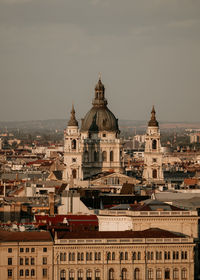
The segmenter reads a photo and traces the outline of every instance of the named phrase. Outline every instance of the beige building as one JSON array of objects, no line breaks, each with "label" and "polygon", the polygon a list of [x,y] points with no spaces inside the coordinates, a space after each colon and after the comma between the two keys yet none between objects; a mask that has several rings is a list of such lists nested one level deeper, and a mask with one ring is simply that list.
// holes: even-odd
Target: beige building
[{"label": "beige building", "polygon": [[198,238],[198,215],[197,211],[149,211],[111,210],[100,210],[98,215],[99,225],[99,231],[126,230],[145,230],[151,228],[160,228],[164,230],[168,230],[176,232],[180,232],[186,235],[190,236],[194,238]]},{"label": "beige building", "polygon": [[54,280],[76,280],[74,279],[82,280],[115,280],[120,279],[127,280],[131,279],[138,280],[154,280],[167,280],[171,279],[176,280],[194,280],[194,246],[193,239],[181,235],[158,229],[150,229],[145,231],[131,232],[107,232],[59,233],[55,240],[54,249]]},{"label": "beige building", "polygon": [[52,261],[53,251],[53,242],[51,236],[49,232],[16,232],[0,231],[0,280],[13,279],[17,279],[15,280],[24,279],[47,279],[51,280],[53,271]]}]

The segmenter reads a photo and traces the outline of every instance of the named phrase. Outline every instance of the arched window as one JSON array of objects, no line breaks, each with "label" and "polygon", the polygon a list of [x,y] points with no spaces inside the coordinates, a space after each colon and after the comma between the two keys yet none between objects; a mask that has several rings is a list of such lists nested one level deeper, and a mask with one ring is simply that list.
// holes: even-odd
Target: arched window
[{"label": "arched window", "polygon": [[61,270],[60,273],[60,280],[66,280],[66,271],[65,270]]},{"label": "arched window", "polygon": [[29,270],[27,268],[25,271],[25,276],[29,276]]},{"label": "arched window", "polygon": [[35,276],[35,270],[33,269],[31,269],[31,276]]},{"label": "arched window", "polygon": [[92,280],[92,271],[91,270],[87,270],[86,273],[86,280]]},{"label": "arched window", "polygon": [[152,269],[148,269],[148,274],[147,272],[148,275],[148,279],[150,279],[148,280],[153,279],[153,270]]},{"label": "arched window", "polygon": [[173,278],[174,280],[179,279],[179,272],[177,268],[176,267],[173,271]]},{"label": "arched window", "polygon": [[187,279],[187,269],[185,268],[184,267],[181,271],[181,280],[183,280]]},{"label": "arched window", "polygon": [[72,171],[72,175],[73,179],[76,179],[77,175],[77,173],[76,169],[73,169]]},{"label": "arched window", "polygon": [[60,253],[60,261],[63,261],[63,253]]},{"label": "arched window", "polygon": [[77,260],[80,261],[81,259],[81,253],[79,251],[77,254]]},{"label": "arched window", "polygon": [[109,280],[114,280],[114,269],[112,268],[110,268],[108,274]]},{"label": "arched window", "polygon": [[132,260],[136,260],[136,252],[132,252]]},{"label": "arched window", "polygon": [[78,280],[83,280],[83,271],[82,270],[78,270],[78,275],[77,273],[78,277]]},{"label": "arched window", "polygon": [[115,252],[112,252],[112,260],[115,260]]},{"label": "arched window", "polygon": [[98,260],[101,260],[101,252],[99,252],[98,255]]},{"label": "arched window", "polygon": [[85,151],[84,154],[84,162],[88,162],[89,160],[89,155],[88,151]]},{"label": "arched window", "polygon": [[107,155],[106,151],[103,151],[102,156],[102,161],[105,162],[107,161]]},{"label": "arched window", "polygon": [[84,253],[81,253],[81,261],[85,260],[84,259]]},{"label": "arched window", "polygon": [[110,259],[111,261],[111,253],[109,252],[107,252],[107,263]]},{"label": "arched window", "polygon": [[69,273],[69,280],[74,280],[75,278],[74,279],[75,275],[74,270],[70,270]]},{"label": "arched window", "polygon": [[156,280],[161,280],[162,278],[162,273],[161,269],[157,269],[156,272]]},{"label": "arched window", "polygon": [[74,138],[71,143],[71,147],[74,151],[76,148],[76,140]]},{"label": "arched window", "polygon": [[68,257],[69,261],[72,261],[72,253],[70,251]]},{"label": "arched window", "polygon": [[100,280],[100,270],[96,270],[95,273],[95,280]]},{"label": "arched window", "polygon": [[95,151],[94,152],[94,162],[98,162],[99,160],[99,152]]},{"label": "arched window", "polygon": [[127,279],[127,269],[125,268],[123,268],[121,274],[122,272],[122,279],[125,280]]},{"label": "arched window", "polygon": [[128,252],[125,252],[125,260],[128,260]]},{"label": "arched window", "polygon": [[63,257],[63,261],[66,261],[66,253],[64,253]]},{"label": "arched window", "polygon": [[140,278],[140,272],[139,268],[136,268],[134,271],[134,280],[139,280]]},{"label": "arched window", "polygon": [[151,252],[151,260],[155,259],[153,257],[153,252]]},{"label": "arched window", "polygon": [[167,280],[170,279],[170,271],[167,267],[167,270],[166,268],[164,273],[166,274],[164,276],[166,277],[163,279]]},{"label": "arched window", "polygon": [[141,252],[138,252],[137,257],[138,260],[141,260]]},{"label": "arched window", "polygon": [[113,151],[110,151],[110,160],[112,163],[114,159],[113,158]]},{"label": "arched window", "polygon": [[157,149],[157,140],[154,139],[152,142],[152,149],[155,149],[153,150]]},{"label": "arched window", "polygon": [[152,176],[155,180],[157,177],[157,170],[155,169],[154,168],[152,172]]}]

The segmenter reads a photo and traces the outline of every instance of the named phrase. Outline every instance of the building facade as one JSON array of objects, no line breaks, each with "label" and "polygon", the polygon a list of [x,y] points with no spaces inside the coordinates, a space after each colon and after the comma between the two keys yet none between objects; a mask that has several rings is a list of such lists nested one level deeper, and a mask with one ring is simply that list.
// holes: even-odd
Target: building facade
[{"label": "building facade", "polygon": [[9,279],[17,280],[22,279],[52,279],[53,271],[52,261],[53,253],[53,242],[51,236],[49,232],[14,232],[0,231],[0,279],[4,280]]},{"label": "building facade", "polygon": [[151,229],[143,232],[106,232],[91,234],[87,233],[77,234],[59,234],[54,244],[54,279],[64,280],[68,279],[73,280],[77,279],[82,280],[102,280],[100,279],[111,280],[120,279],[127,280],[131,279],[136,280],[154,280],[167,280],[171,279],[176,280],[194,280],[194,248],[193,239],[185,237],[157,229]]},{"label": "building facade", "polygon": [[96,174],[107,171],[119,172],[123,172],[122,156],[123,146],[122,141],[119,136],[120,132],[118,126],[118,121],[112,112],[107,108],[107,101],[105,98],[105,89],[100,78],[95,88],[95,95],[92,104],[93,106],[82,120],[81,127],[79,130],[77,119],[76,121],[74,108],[72,108],[71,117],[64,135],[64,161],[66,168],[64,171],[63,176],[65,180],[70,180],[71,178],[80,180],[87,179]]}]

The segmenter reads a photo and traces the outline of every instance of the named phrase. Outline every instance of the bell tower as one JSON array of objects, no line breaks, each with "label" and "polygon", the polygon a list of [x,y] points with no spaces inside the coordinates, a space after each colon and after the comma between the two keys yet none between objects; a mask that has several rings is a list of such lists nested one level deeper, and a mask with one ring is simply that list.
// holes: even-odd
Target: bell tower
[{"label": "bell tower", "polygon": [[148,121],[148,125],[145,137],[145,145],[144,160],[144,164],[143,179],[147,181],[147,183],[156,183],[154,184],[164,183],[164,180],[162,166],[162,156],[160,138],[160,133],[158,121],[156,119],[156,114],[154,106],[153,107],[151,113],[151,118],[149,122]]},{"label": "bell tower", "polygon": [[82,179],[82,158],[81,147],[80,143],[81,139],[78,125],[78,121],[76,120],[74,107],[72,104],[71,116],[70,121],[69,119],[68,125],[65,131],[64,132],[64,163],[66,167],[64,171],[63,178],[67,181],[73,178],[74,179],[78,179],[78,180]]}]

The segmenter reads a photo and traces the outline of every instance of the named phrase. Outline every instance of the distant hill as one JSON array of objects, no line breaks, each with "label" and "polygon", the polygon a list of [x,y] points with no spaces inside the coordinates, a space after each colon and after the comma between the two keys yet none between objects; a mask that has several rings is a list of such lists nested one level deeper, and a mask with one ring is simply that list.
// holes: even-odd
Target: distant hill
[{"label": "distant hill", "polygon": [[[42,131],[46,130],[50,131],[57,130],[63,130],[67,127],[68,120],[64,119],[52,119],[50,120],[45,120],[23,121],[16,121],[4,122],[0,122],[0,130],[5,132],[7,130],[13,130],[34,131]],[[200,128],[200,122],[193,123],[191,122],[160,122],[160,128],[163,129],[180,129],[189,128],[193,129]],[[119,125],[121,130],[132,129],[142,130],[146,129],[147,125],[147,121],[125,120],[119,120]],[[79,120],[79,124],[80,126],[80,122]]]}]

